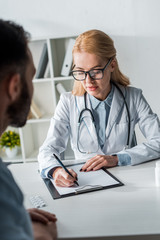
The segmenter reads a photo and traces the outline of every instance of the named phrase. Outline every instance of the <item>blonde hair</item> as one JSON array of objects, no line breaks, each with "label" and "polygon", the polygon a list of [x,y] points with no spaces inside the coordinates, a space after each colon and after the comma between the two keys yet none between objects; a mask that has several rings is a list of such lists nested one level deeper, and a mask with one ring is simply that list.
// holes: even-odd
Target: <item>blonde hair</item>
[{"label": "blonde hair", "polygon": [[[113,57],[116,62],[116,65],[114,70],[111,75],[111,79],[116,83],[118,83],[124,86],[126,86],[130,84],[128,77],[121,73],[118,64],[116,57],[116,49],[115,49],[113,40],[106,34],[103,32],[99,30],[89,30],[79,35],[76,40],[75,44],[72,51],[73,59],[73,67],[74,65],[74,53],[84,51],[89,53],[94,54],[100,57],[106,61]],[[85,90],[82,85],[81,82],[75,80],[74,83],[72,93],[74,95],[80,96],[84,94]]]}]

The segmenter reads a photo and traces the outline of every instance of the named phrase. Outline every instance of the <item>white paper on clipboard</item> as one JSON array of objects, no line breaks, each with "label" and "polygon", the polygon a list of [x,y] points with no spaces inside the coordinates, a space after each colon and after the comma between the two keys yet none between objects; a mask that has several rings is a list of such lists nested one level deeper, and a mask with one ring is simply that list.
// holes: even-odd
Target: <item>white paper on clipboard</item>
[{"label": "white paper on clipboard", "polygon": [[95,171],[84,172],[80,172],[81,167],[85,164],[80,164],[76,165],[70,166],[68,167],[71,168],[77,173],[78,177],[78,182],[79,186],[75,185],[71,187],[57,187],[52,178],[51,181],[54,186],[58,192],[61,196],[71,193],[78,193],[86,191],[91,191],[95,189],[107,187],[114,185],[119,184],[119,181],[115,179],[109,174],[103,170],[102,169]]}]

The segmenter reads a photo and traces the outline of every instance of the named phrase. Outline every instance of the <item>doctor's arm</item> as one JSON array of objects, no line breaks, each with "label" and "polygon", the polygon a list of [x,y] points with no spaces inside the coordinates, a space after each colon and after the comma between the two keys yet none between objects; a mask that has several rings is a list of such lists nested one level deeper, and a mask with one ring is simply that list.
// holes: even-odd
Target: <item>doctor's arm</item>
[{"label": "doctor's arm", "polygon": [[48,174],[50,170],[56,167],[60,167],[60,165],[56,160],[53,154],[60,158],[60,154],[65,151],[69,137],[70,133],[69,113],[69,109],[68,105],[67,100],[62,94],[59,102],[56,108],[54,116],[51,120],[47,136],[42,146],[40,147],[38,157],[39,166],[42,178],[48,178]]},{"label": "doctor's arm", "polygon": [[139,90],[138,94],[135,95],[133,103],[134,109],[132,107],[130,110],[131,116],[133,120],[134,124],[132,122],[131,126],[131,130],[132,134],[135,129],[135,124],[137,123],[139,127],[139,128],[146,140],[143,142],[131,148],[123,150],[123,148],[120,152],[116,153],[120,156],[122,154],[127,154],[130,156],[131,160],[131,165],[134,165],[142,163],[151,160],[160,158],[160,123],[157,115],[154,113],[144,97],[141,90],[140,92]]},{"label": "doctor's arm", "polygon": [[[123,150],[123,145],[121,151],[116,153],[118,158],[118,160],[117,164],[120,165],[129,165],[129,164],[133,165],[148,161],[154,159],[160,158],[160,123],[158,118],[156,114],[153,113],[149,105],[145,99],[141,91],[139,91],[139,94],[133,99],[136,99],[133,104],[134,108],[136,111],[134,114],[135,120],[132,122],[138,123],[140,129],[142,133],[146,139],[146,141],[131,148]],[[95,157],[91,159],[84,165],[82,169],[83,171],[89,168],[89,170],[96,170],[102,166],[112,167],[116,165],[116,159],[112,157],[103,155],[100,155]],[[135,125],[132,125],[132,130],[134,133],[135,127]],[[131,113],[133,114],[131,110],[130,108]]]},{"label": "doctor's arm", "polygon": [[140,129],[142,133],[146,140],[146,141],[140,144],[139,144],[132,148],[128,149],[125,150],[125,152],[129,154],[131,158],[131,165],[140,164],[140,163],[155,159],[160,158],[160,122],[158,117],[152,110],[144,97],[141,92],[141,95],[138,102],[136,107],[137,109],[137,121]]},{"label": "doctor's arm", "polygon": [[60,100],[56,108],[56,110],[54,116],[51,120],[50,125],[46,139],[41,147],[40,146],[38,158],[41,175],[44,178],[54,178],[56,185],[61,186],[72,186],[77,178],[77,174],[73,171],[74,170],[68,169],[72,175],[74,177],[73,178],[62,169],[60,165],[57,161],[54,156],[54,154],[59,158],[60,158],[60,154],[65,151],[68,141],[70,133],[70,118],[69,120],[70,112],[70,102],[68,98],[65,94],[61,94]]}]

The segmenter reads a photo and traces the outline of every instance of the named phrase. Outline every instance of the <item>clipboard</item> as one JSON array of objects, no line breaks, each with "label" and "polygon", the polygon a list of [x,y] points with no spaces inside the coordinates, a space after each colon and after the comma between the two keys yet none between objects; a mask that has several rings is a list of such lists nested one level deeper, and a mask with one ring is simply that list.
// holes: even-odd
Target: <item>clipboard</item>
[{"label": "clipboard", "polygon": [[53,199],[66,198],[64,197],[75,196],[81,194],[88,193],[94,191],[103,190],[116,187],[123,186],[124,184],[119,180],[105,168],[99,169],[101,170],[86,172],[79,172],[79,171],[83,165],[82,163],[78,163],[78,164],[67,165],[66,167],[72,168],[78,175],[78,182],[81,186],[75,186],[67,188],[59,187],[56,186],[53,179],[43,179]]}]

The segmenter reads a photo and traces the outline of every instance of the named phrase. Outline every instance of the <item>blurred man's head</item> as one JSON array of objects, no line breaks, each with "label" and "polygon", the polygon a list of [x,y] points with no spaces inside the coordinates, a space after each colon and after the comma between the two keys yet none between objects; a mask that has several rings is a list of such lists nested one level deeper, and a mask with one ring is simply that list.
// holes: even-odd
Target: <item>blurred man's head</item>
[{"label": "blurred man's head", "polygon": [[[5,117],[7,120],[9,125],[19,127],[23,126],[25,124],[26,120],[30,107],[33,90],[32,80],[35,72],[32,56],[28,47],[28,42],[29,34],[20,26],[12,22],[0,20],[0,93],[2,93],[0,96],[0,110],[3,110],[6,105],[5,113]],[[2,105],[3,100],[5,106]]]}]

